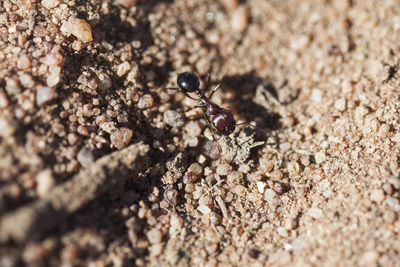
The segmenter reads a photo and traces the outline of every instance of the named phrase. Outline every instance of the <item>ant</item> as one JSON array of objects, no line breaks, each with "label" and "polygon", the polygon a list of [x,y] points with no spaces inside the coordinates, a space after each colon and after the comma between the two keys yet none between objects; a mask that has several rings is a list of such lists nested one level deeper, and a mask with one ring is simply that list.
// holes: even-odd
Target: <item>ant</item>
[{"label": "ant", "polygon": [[[211,102],[210,99],[217,90],[219,88],[219,84],[215,87],[208,98],[200,89],[200,84],[199,79],[196,74],[189,72],[185,72],[178,75],[177,80],[177,84],[179,88],[169,88],[172,89],[178,89],[182,92],[188,97],[196,101],[200,105],[193,107],[195,108],[200,107],[205,109],[205,114],[211,122],[216,130],[219,134],[227,136],[234,132],[236,127],[236,121],[233,116],[232,112],[227,109],[222,108],[216,104]],[[196,93],[198,97],[197,99],[189,95],[189,93]],[[207,89],[209,85],[210,79],[210,75],[205,88]]]}]

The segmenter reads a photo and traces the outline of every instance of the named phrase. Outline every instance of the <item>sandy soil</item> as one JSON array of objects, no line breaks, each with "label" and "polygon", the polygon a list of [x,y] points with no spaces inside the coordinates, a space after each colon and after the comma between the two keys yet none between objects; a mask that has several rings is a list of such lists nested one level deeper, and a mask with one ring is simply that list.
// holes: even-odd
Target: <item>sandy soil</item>
[{"label": "sandy soil", "polygon": [[[3,0],[0,6],[0,266],[245,266],[400,266],[400,209],[399,150],[400,136],[399,95],[400,1],[303,0],[273,1],[261,0],[177,1],[105,0]],[[177,73],[192,71],[201,77],[203,88],[209,73],[212,87],[221,82],[221,88],[212,96],[212,101],[232,111],[237,121],[250,123],[256,127],[242,125],[230,136],[221,138],[209,127],[201,109],[187,111],[196,104],[179,91],[166,88],[176,86]],[[219,141],[211,141],[214,134]]]}]

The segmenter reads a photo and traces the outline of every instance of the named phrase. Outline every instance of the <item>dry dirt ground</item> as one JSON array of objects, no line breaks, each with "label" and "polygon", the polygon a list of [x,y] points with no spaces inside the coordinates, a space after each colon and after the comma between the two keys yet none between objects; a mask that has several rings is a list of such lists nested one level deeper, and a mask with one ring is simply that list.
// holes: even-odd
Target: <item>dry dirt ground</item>
[{"label": "dry dirt ground", "polygon": [[[400,134],[399,97],[400,1],[344,0],[242,0],[199,1],[195,0],[158,1],[134,0],[2,0],[0,4],[0,266],[325,266],[400,266],[400,182],[399,178]],[[210,73],[212,87],[221,81],[221,89],[214,94],[212,101],[231,110],[237,120],[252,123],[239,126],[233,135],[212,140],[215,131],[210,129],[201,109],[189,110],[195,103],[179,91],[166,89],[175,86],[177,74],[185,71],[196,72],[204,82]]]}]

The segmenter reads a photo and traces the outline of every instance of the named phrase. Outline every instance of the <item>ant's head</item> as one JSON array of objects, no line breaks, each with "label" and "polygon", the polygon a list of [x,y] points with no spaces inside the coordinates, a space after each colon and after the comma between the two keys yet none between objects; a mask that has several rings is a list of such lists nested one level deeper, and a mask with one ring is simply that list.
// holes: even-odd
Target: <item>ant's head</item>
[{"label": "ant's head", "polygon": [[195,92],[199,90],[200,83],[198,77],[193,73],[189,72],[185,72],[178,75],[177,82],[178,85],[181,90],[187,93]]}]

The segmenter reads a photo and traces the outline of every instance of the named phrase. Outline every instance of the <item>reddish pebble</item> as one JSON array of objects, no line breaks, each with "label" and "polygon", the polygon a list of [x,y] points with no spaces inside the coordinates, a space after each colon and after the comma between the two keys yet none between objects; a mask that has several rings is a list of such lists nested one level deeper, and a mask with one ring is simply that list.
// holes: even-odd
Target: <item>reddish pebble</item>
[{"label": "reddish pebble", "polygon": [[80,125],[79,127],[78,125],[77,132],[81,135],[85,136],[89,135],[89,132],[86,126],[82,125]]},{"label": "reddish pebble", "polygon": [[139,109],[145,109],[150,108],[152,107],[154,103],[154,99],[153,99],[152,95],[148,94],[145,94],[139,99],[138,106]]},{"label": "reddish pebble", "polygon": [[73,262],[77,259],[79,255],[79,251],[78,248],[72,245],[71,245],[64,247],[61,251],[61,259],[66,262]]},{"label": "reddish pebble", "polygon": [[129,143],[130,142],[133,135],[133,131],[127,128],[123,127],[119,129],[118,129],[112,133],[111,132],[110,138],[111,144],[119,150],[125,148]]},{"label": "reddish pebble", "polygon": [[191,184],[196,182],[200,176],[194,173],[190,172],[185,172],[184,176],[183,177],[183,183],[186,184]]}]

